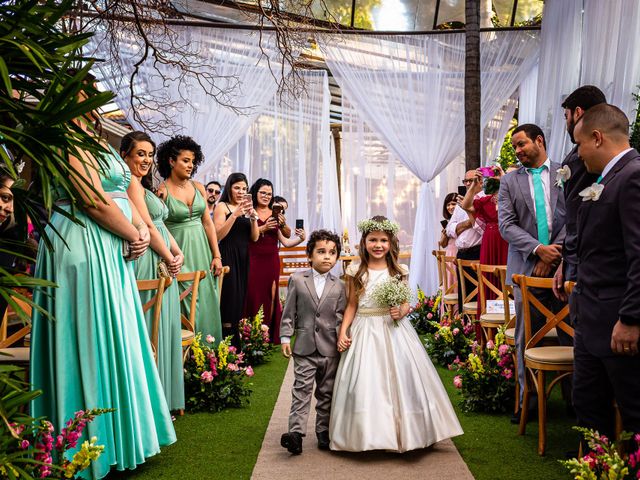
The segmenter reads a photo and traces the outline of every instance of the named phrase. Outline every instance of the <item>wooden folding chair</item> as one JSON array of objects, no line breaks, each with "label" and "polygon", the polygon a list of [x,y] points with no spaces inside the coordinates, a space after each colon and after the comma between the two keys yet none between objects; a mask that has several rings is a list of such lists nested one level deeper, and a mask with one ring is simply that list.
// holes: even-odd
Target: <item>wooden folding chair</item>
[{"label": "wooden folding chair", "polygon": [[[478,281],[475,277],[476,267],[480,262],[476,260],[466,260],[458,259],[457,261],[460,283],[459,288],[461,288],[463,305],[461,307],[461,314],[470,321],[475,322],[477,316],[478,306],[477,302],[478,290]],[[467,292],[467,281],[473,285],[473,289],[469,292]]]},{"label": "wooden folding chair", "polygon": [[158,365],[158,348],[159,328],[162,309],[162,302],[164,293],[167,287],[172,283],[172,278],[162,276],[156,279],[142,280],[137,280],[137,287],[139,292],[155,291],[155,293],[142,307],[145,314],[153,307],[152,327],[150,334],[151,345],[156,363]]},{"label": "wooden folding chair", "polygon": [[442,294],[442,302],[445,311],[449,318],[453,318],[455,308],[458,304],[458,298],[457,289],[458,287],[456,271],[456,257],[441,255],[440,259],[442,274],[443,285]]},{"label": "wooden folding chair", "polygon": [[206,277],[206,271],[195,271],[177,274],[176,279],[179,282],[191,282],[189,286],[180,294],[180,303],[191,293],[190,307],[189,312],[189,317],[187,317],[181,312],[182,337],[183,357],[183,362],[186,360],[189,349],[195,338],[195,320],[197,309],[197,300],[199,285],[200,281]]},{"label": "wooden folding chair", "polygon": [[[565,377],[571,375],[573,371],[573,347],[556,345],[552,346],[540,346],[549,332],[554,328],[561,329],[573,338],[574,330],[565,320],[569,313],[569,306],[565,305],[557,312],[552,312],[546,307],[530,292],[529,288],[534,288],[551,290],[553,279],[545,278],[528,277],[521,275],[514,275],[513,279],[520,286],[522,294],[525,341],[524,361],[525,375],[525,387],[520,419],[519,434],[523,435],[526,429],[529,399],[533,389],[538,395],[538,420],[539,424],[538,447],[538,455],[544,455],[546,447],[546,404],[552,388]],[[541,329],[533,334],[531,323],[531,307],[535,308],[545,317],[546,322]],[[547,388],[546,384],[546,373],[551,371],[560,373],[551,382]]]},{"label": "wooden folding chair", "polygon": [[[310,268],[305,246],[280,248],[279,253],[280,264],[279,281],[279,287],[287,288],[290,275],[296,271],[307,270]],[[343,259],[343,266],[346,270],[346,261]]]},{"label": "wooden folding chair", "polygon": [[[506,283],[506,266],[485,265],[477,264],[476,269],[478,277],[478,286],[481,314],[479,319],[479,323],[486,340],[494,339],[495,333],[500,326],[505,325],[505,328],[510,328],[515,320],[515,312],[509,312],[509,301],[510,297],[508,291]],[[504,313],[487,313],[487,291],[492,291],[496,296],[496,300],[503,302]]]},{"label": "wooden folding chair", "polygon": [[[25,338],[29,336],[31,331],[31,324],[32,306],[21,298],[12,295],[11,300],[15,304],[9,303],[0,324],[0,363],[28,366],[30,361],[30,348],[25,342]],[[11,320],[16,320],[22,324],[14,333],[8,336],[9,324]],[[23,314],[16,313],[19,309]]]}]

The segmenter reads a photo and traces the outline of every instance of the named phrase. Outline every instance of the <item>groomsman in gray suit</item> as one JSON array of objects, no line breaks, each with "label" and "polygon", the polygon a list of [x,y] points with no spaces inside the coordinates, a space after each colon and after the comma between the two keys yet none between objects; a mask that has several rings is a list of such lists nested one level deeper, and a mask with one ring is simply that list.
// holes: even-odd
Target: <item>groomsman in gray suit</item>
[{"label": "groomsman in gray suit", "polygon": [[[522,167],[502,177],[498,200],[498,211],[499,227],[502,237],[509,243],[507,270],[507,281],[511,284],[513,274],[521,274],[538,277],[550,277],[561,260],[562,243],[565,235],[564,220],[565,210],[564,197],[560,188],[555,182],[556,172],[560,165],[551,162],[547,155],[544,133],[538,126],[531,124],[523,124],[514,129],[512,136],[512,144]],[[524,331],[522,305],[522,295],[518,286],[514,284],[514,293],[517,319],[516,324],[516,350],[518,362],[518,380],[520,384],[520,405],[522,401],[525,377],[524,364]],[[557,309],[557,301],[551,291],[545,292],[539,291],[535,293],[547,307]],[[532,329],[536,332],[544,323],[544,319],[536,310],[532,309]],[[519,413],[511,421],[517,424]]]},{"label": "groomsman in gray suit", "polygon": [[[289,419],[289,431],[281,436],[281,445],[293,454],[300,454],[302,450],[302,438],[306,433],[308,416],[311,404],[311,396],[315,382],[316,412],[316,433],[319,449],[329,450],[329,423],[334,381],[340,357],[337,347],[337,338],[346,304],[345,284],[330,273],[340,254],[340,239],[335,233],[320,229],[310,235],[306,249],[307,255],[312,268],[303,272],[297,272],[291,275],[280,327],[282,350],[285,357],[293,356],[295,377],[292,392],[292,401]],[[290,342],[295,332],[296,340],[292,351]]]}]

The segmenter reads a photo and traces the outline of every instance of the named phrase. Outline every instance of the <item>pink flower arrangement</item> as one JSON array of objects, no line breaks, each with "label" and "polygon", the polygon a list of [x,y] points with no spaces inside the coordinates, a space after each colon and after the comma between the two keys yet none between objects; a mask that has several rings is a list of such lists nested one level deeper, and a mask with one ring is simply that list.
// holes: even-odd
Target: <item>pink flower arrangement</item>
[{"label": "pink flower arrangement", "polygon": [[460,333],[460,329],[456,327],[452,331],[453,335],[458,335]]},{"label": "pink flower arrangement", "polygon": [[210,334],[206,336],[206,341],[211,344],[213,344],[215,341],[215,337],[214,337]]},{"label": "pink flower arrangement", "polygon": [[203,371],[201,374],[201,379],[203,382],[208,383],[212,382],[214,377],[211,371]]},{"label": "pink flower arrangement", "polygon": [[249,367],[246,367],[245,372],[248,377],[250,377],[254,376],[254,372],[252,367],[251,366],[247,366]]}]

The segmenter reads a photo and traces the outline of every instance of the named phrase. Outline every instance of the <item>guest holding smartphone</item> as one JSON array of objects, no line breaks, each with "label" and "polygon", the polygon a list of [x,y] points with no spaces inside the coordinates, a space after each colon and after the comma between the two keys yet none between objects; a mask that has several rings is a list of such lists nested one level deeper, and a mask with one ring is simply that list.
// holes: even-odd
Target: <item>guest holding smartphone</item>
[{"label": "guest holding smartphone", "polygon": [[237,348],[239,344],[238,324],[242,317],[246,294],[249,268],[249,246],[251,242],[255,242],[259,239],[258,217],[252,205],[251,198],[247,193],[248,183],[246,176],[241,172],[231,173],[227,180],[218,204],[214,211],[214,222],[223,264],[230,267],[230,272],[226,275],[222,286],[220,306],[223,336],[233,335],[233,343]]},{"label": "guest holding smartphone", "polygon": [[[447,232],[447,226],[452,217],[454,211],[458,203],[459,195],[453,191],[445,196],[443,207],[443,214],[444,220],[441,221],[442,228],[441,237],[439,243],[439,247],[445,251],[445,255],[449,257],[455,257],[458,249],[456,245],[456,237],[450,236]],[[455,283],[455,273],[447,271],[449,285]]]},{"label": "guest holding smartphone", "polygon": [[292,230],[287,226],[283,206],[273,202],[273,184],[268,180],[260,178],[252,186],[250,190],[254,206],[258,216],[258,228],[260,235],[257,241],[249,245],[249,269],[251,281],[248,286],[245,304],[245,313],[247,317],[255,315],[262,306],[264,315],[263,323],[269,327],[269,335],[273,344],[280,344],[279,330],[282,308],[279,299],[279,282],[280,262],[278,252],[278,242],[288,242]]},{"label": "guest holding smartphone", "polygon": [[[280,238],[280,244],[285,247],[289,248],[294,247],[298,245],[303,242],[306,238],[306,233],[304,229],[304,219],[296,219],[294,234],[288,238],[284,237]],[[288,209],[288,201],[284,197],[275,195],[273,198],[273,204],[282,206],[283,210],[284,215]]]}]

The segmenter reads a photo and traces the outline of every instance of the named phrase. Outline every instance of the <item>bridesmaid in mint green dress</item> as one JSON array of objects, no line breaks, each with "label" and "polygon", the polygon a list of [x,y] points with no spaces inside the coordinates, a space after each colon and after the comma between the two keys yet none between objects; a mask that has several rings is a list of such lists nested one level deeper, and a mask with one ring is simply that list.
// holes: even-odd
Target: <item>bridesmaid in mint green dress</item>
[{"label": "bridesmaid in mint green dress", "polygon": [[[185,260],[181,272],[190,272],[200,270],[207,272],[206,277],[200,282],[196,307],[195,326],[196,332],[201,332],[203,336],[212,335],[217,343],[222,339],[219,298],[217,288],[217,276],[222,272],[222,266],[215,228],[207,209],[205,199],[205,191],[202,184],[192,181],[191,177],[203,160],[201,148],[192,138],[178,135],[161,144],[157,152],[157,165],[159,174],[166,180],[158,187],[158,196],[163,199],[169,211],[165,224],[184,253]],[[185,315],[189,316],[190,294],[182,303],[181,307]],[[180,287],[183,291],[187,286],[181,283]]]},{"label": "bridesmaid in mint green dress", "polygon": [[[130,242],[133,256],[141,255],[148,244],[148,232],[135,209],[131,208],[126,192],[130,179],[129,169],[116,153],[105,155],[100,177],[97,168],[88,168],[78,159],[70,157],[70,163],[77,171],[87,175],[87,179],[109,203],[93,198],[96,205],[76,208],[75,213],[85,226],[77,224],[58,213],[54,213],[47,228],[53,243],[53,250],[48,250],[41,241],[34,276],[57,283],[58,288],[45,288],[34,291],[34,302],[51,314],[54,318],[48,318],[35,309],[32,317],[31,380],[34,389],[41,389],[44,393],[33,401],[31,414],[35,417],[47,416],[58,430],[76,411],[94,408],[114,408],[115,412],[102,415],[89,424],[78,446],[86,439],[97,436],[97,443],[105,446],[104,452],[81,477],[99,479],[107,475],[113,465],[119,470],[132,469],[160,451],[160,447],[176,441],[173,425],[153,357],[132,264],[123,258],[123,243]],[[72,211],[71,203],[62,197],[57,203],[65,210]],[[84,159],[95,165],[95,159]]]},{"label": "bridesmaid in mint green dress", "polygon": [[[168,210],[162,201],[148,189],[152,187],[149,173],[151,169],[155,152],[155,144],[145,132],[135,131],[123,136],[120,147],[120,153],[131,170],[132,178],[127,191],[129,197],[139,212],[142,219],[147,225],[151,238],[150,247],[145,254],[135,261],[135,277],[140,280],[158,278],[158,263],[164,262],[170,275],[174,277],[179,273],[184,257],[178,245],[165,226],[164,221],[168,215]],[[169,408],[173,410],[183,410],[185,405],[184,392],[184,376],[182,360],[180,309],[180,303],[178,283],[174,280],[164,292],[158,335],[158,370]],[[148,333],[152,333],[153,308],[146,313]],[[156,292],[140,292],[142,304],[149,302]]]}]

